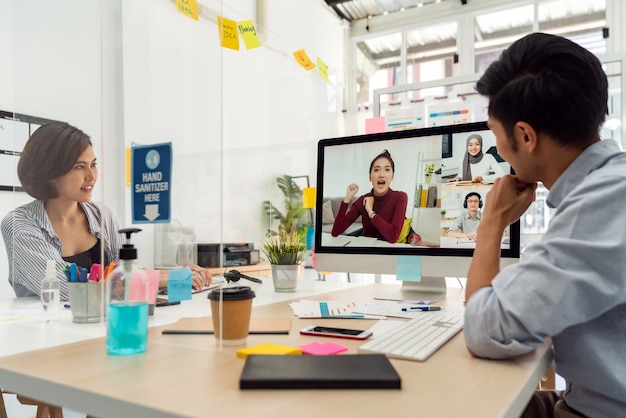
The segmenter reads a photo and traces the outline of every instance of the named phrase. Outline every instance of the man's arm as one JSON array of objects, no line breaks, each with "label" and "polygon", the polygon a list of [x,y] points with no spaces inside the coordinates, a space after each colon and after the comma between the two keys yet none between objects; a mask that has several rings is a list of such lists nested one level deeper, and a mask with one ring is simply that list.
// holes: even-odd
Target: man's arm
[{"label": "man's arm", "polygon": [[500,250],[500,244],[505,228],[519,218],[534,200],[537,183],[527,184],[519,182],[515,176],[507,175],[497,180],[488,194],[489,205],[485,207],[477,232],[481,237],[477,242],[467,278],[466,301],[470,299],[472,294],[479,288],[490,286],[492,281],[499,272]]}]

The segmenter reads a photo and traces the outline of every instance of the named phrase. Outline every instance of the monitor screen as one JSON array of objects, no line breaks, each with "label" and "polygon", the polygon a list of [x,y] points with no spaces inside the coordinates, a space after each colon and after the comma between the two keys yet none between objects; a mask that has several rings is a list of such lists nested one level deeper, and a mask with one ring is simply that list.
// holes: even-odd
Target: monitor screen
[{"label": "monitor screen", "polygon": [[[475,232],[483,210],[489,203],[487,195],[496,177],[512,172],[510,166],[497,154],[495,138],[484,122],[319,140],[318,149],[315,245],[315,268],[320,271],[338,271],[380,274],[394,274],[403,282],[402,295],[389,299],[405,299],[410,289],[437,288],[441,293],[441,285],[445,286],[445,277],[465,277],[478,237]],[[508,227],[501,240],[501,254],[504,265],[519,259],[519,222]]]}]

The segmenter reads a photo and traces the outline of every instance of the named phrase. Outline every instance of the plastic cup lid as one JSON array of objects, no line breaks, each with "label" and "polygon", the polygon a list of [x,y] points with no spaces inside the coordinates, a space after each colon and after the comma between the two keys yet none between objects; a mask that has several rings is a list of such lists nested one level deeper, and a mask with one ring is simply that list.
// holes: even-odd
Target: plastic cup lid
[{"label": "plastic cup lid", "polygon": [[221,297],[225,301],[231,301],[240,300],[251,299],[255,297],[255,293],[250,287],[246,286],[237,286],[233,287],[224,287],[220,289],[216,289],[211,291],[208,295],[208,299],[213,300],[220,300]]}]

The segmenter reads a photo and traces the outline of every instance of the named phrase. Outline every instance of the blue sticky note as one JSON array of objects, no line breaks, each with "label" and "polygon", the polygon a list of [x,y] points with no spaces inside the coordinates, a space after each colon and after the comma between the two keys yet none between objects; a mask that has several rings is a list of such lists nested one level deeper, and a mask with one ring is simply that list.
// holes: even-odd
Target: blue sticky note
[{"label": "blue sticky note", "polygon": [[397,280],[406,281],[421,282],[421,256],[397,256],[396,278]]},{"label": "blue sticky note", "polygon": [[180,269],[173,269],[169,271],[167,287],[168,299],[170,302],[174,302],[186,300],[190,300],[192,297],[192,271],[188,268],[184,268]]}]

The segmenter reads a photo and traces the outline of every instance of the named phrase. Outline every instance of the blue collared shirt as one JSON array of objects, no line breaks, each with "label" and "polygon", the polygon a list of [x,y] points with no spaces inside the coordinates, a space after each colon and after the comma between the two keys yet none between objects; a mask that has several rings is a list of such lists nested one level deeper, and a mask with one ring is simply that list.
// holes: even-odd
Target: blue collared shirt
[{"label": "blue collared shirt", "polygon": [[458,231],[467,234],[467,233],[476,232],[477,228],[480,223],[482,215],[480,209],[474,218],[471,217],[467,209],[465,209],[455,220],[453,225],[450,228],[451,231]]},{"label": "blue collared shirt", "polygon": [[492,282],[492,286],[479,289],[471,297],[466,306],[464,332],[468,347],[479,356],[498,359],[528,352],[544,344],[544,337],[552,337],[555,371],[567,381],[565,400],[571,408],[591,417],[626,416],[626,275],[626,156],[611,139],[592,144],[574,161],[554,184],[548,196],[548,205],[556,209],[547,231],[540,241],[529,245],[518,264],[503,269]]}]

